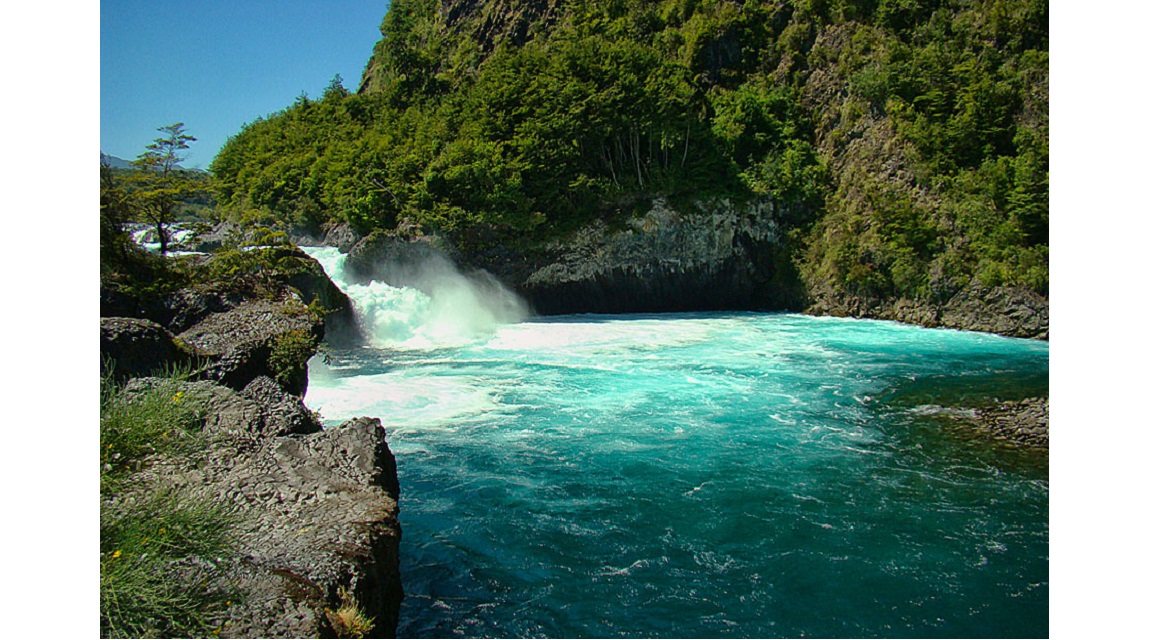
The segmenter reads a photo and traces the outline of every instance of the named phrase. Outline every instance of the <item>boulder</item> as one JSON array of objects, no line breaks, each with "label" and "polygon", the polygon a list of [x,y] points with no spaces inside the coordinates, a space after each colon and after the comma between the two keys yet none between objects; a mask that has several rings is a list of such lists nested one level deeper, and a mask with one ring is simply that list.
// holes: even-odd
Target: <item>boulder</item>
[{"label": "boulder", "polygon": [[164,370],[184,366],[191,362],[191,354],[179,344],[170,332],[155,322],[138,318],[116,317],[101,318],[101,340],[100,345],[102,374],[111,374],[115,380],[122,381],[130,378],[153,375]]},{"label": "boulder", "polygon": [[336,247],[343,253],[349,252],[355,244],[361,240],[362,236],[346,223],[338,223],[334,224],[326,224],[322,230],[324,237],[321,244]]},{"label": "boulder", "polygon": [[198,375],[240,391],[258,377],[265,376],[274,380],[290,393],[303,396],[307,385],[307,360],[315,353],[323,332],[323,324],[311,315],[299,300],[290,299],[283,302],[260,300],[246,302],[226,312],[214,314],[179,335],[179,339],[193,349],[196,355],[210,362]]},{"label": "boulder", "polygon": [[218,284],[184,288],[164,296],[151,312],[150,317],[163,324],[172,331],[180,333],[203,321],[212,314],[226,312],[235,308],[251,297],[251,294]]},{"label": "boulder", "polygon": [[432,270],[455,270],[455,261],[452,250],[439,236],[419,236],[411,238],[385,233],[374,233],[362,239],[348,252],[345,264],[346,273],[356,282],[382,281],[396,287],[410,286],[420,288],[425,275]]}]

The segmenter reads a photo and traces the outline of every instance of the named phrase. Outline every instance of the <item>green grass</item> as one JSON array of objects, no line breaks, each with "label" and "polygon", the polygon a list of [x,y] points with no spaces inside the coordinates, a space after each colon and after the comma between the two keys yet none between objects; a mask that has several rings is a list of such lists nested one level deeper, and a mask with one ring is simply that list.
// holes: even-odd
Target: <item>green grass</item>
[{"label": "green grass", "polygon": [[122,509],[103,509],[101,516],[101,637],[205,637],[219,632],[222,615],[236,595],[226,584],[220,584],[211,568],[216,561],[225,557],[230,547],[228,528],[232,518],[223,506],[207,500],[193,498],[181,491],[162,490]]},{"label": "green grass", "polygon": [[208,637],[219,633],[222,615],[236,594],[213,567],[230,554],[233,514],[222,504],[155,480],[140,480],[136,472],[143,470],[156,455],[170,460],[195,457],[206,446],[201,407],[183,393],[178,374],[161,379],[147,392],[128,395],[106,375],[101,388],[101,442],[100,603],[101,637]]},{"label": "green grass", "polygon": [[204,448],[200,407],[186,399],[180,385],[181,372],[171,372],[147,393],[127,396],[113,380],[110,372],[101,380],[101,415],[100,432],[102,493],[105,489],[112,490],[132,472],[141,468],[145,458],[151,454],[188,455]]}]

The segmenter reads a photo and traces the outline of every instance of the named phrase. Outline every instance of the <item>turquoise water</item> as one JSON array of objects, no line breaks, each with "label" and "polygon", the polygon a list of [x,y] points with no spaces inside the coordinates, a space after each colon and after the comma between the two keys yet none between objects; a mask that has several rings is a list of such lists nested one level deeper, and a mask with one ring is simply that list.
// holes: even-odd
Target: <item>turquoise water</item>
[{"label": "turquoise water", "polygon": [[[393,313],[371,348],[330,352],[327,364],[314,359],[306,403],[334,423],[360,414],[382,418],[400,472],[404,601],[399,632],[403,637],[1042,637],[1048,635],[1048,481],[1046,456],[973,438],[941,406],[986,395],[1021,397],[1047,390],[1048,343],[879,322],[756,313],[641,316],[584,316],[440,325],[434,337],[421,332],[437,302],[411,290],[359,289],[343,282],[337,253],[311,249],[366,316]],[[484,316],[463,308],[462,318]]]}]

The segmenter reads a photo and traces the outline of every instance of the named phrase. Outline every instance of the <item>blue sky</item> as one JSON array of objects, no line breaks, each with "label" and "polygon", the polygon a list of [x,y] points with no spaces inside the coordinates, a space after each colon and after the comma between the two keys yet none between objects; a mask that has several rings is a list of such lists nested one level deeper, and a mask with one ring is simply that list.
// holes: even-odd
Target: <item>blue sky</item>
[{"label": "blue sky", "polygon": [[187,132],[199,139],[188,149],[185,166],[207,168],[222,145],[246,123],[288,107],[302,93],[318,97],[336,74],[341,75],[348,90],[355,91],[375,43],[380,38],[379,27],[390,3],[386,0],[199,0],[190,3],[170,0],[101,0],[100,5],[100,145],[103,152],[129,160],[135,159],[157,135],[156,128],[183,121]]}]

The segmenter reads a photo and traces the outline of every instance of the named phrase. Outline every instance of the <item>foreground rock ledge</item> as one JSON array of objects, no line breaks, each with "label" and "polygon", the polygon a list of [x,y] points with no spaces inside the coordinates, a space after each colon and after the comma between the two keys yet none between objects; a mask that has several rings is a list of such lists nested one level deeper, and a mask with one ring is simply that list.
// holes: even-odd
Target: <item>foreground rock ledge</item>
[{"label": "foreground rock ledge", "polygon": [[[183,398],[205,406],[205,432],[212,444],[195,460],[156,460],[132,482],[144,492],[172,488],[228,506],[238,517],[235,533],[238,553],[232,558],[209,563],[208,582],[237,589],[242,596],[231,605],[221,626],[221,637],[336,637],[328,612],[341,606],[340,589],[353,594],[364,612],[376,620],[369,637],[394,637],[402,595],[398,557],[401,529],[397,518],[399,490],[395,462],[378,419],[362,417],[324,431],[297,397],[287,394],[272,380],[260,376],[240,392],[206,381],[182,383]],[[126,388],[127,393],[139,392],[156,383],[155,379],[135,379]]]}]

